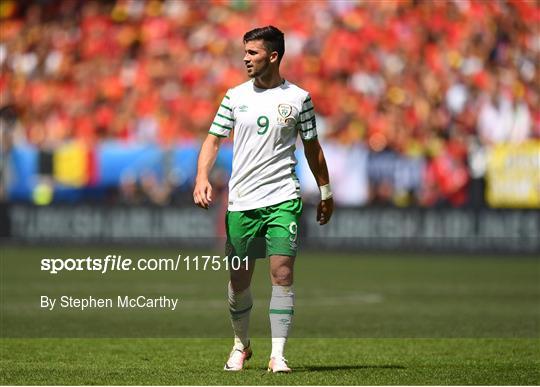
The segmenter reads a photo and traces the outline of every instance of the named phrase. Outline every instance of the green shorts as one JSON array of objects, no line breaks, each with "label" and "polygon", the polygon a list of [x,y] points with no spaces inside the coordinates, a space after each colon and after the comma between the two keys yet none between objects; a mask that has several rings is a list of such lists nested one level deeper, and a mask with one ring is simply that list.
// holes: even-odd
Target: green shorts
[{"label": "green shorts", "polygon": [[229,257],[234,256],[254,258],[259,258],[274,255],[296,256],[298,244],[298,226],[303,207],[301,198],[290,200],[271,206],[244,211],[226,211],[226,230],[227,236],[226,253]]}]

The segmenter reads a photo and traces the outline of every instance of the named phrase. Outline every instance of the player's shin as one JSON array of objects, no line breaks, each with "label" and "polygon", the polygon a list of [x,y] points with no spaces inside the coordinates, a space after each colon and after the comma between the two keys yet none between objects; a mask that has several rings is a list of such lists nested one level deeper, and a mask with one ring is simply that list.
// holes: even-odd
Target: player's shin
[{"label": "player's shin", "polygon": [[229,281],[228,288],[228,299],[231,321],[235,337],[234,349],[242,351],[249,346],[249,338],[248,334],[250,314],[253,303],[251,292],[249,287],[241,292],[234,292]]},{"label": "player's shin", "polygon": [[294,312],[294,294],[292,286],[284,286],[274,285],[272,291],[272,297],[270,303],[270,309],[269,313],[270,319],[272,338],[272,349],[271,358],[283,358],[284,347],[292,325],[292,319]]}]

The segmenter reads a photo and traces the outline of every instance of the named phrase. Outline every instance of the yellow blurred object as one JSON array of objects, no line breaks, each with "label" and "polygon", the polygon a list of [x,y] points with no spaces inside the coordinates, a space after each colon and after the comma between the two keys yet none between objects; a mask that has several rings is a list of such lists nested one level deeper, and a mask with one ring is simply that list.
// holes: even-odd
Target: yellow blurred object
[{"label": "yellow blurred object", "polygon": [[147,4],[146,9],[146,14],[151,17],[153,17],[160,16],[162,12],[162,4],[161,2],[156,0],[152,0]]},{"label": "yellow blurred object", "polygon": [[486,178],[486,195],[487,201],[491,207],[540,208],[540,141],[534,141],[532,140],[518,145],[506,144],[495,145],[488,153],[488,160]]},{"label": "yellow blurred object", "polygon": [[127,20],[128,15],[124,5],[118,4],[116,4],[113,9],[111,13],[111,17],[113,21],[118,22],[122,22],[126,20]]},{"label": "yellow blurred object", "polygon": [[65,185],[76,187],[80,187],[86,184],[88,179],[87,170],[87,147],[81,142],[72,142],[62,146],[54,152],[53,161],[53,171],[55,180]]},{"label": "yellow blurred object", "polygon": [[454,68],[460,68],[463,63],[463,59],[460,53],[456,50],[453,50],[448,52],[447,56],[447,60],[451,67]]},{"label": "yellow blurred object", "polygon": [[0,1],[0,19],[6,19],[12,16],[14,13],[16,9],[16,5],[15,1],[11,0],[4,0]]},{"label": "yellow blurred object", "polygon": [[426,152],[428,156],[434,157],[438,156],[442,153],[444,146],[444,144],[442,140],[434,137],[428,141],[426,148]]},{"label": "yellow blurred object", "polygon": [[403,192],[398,192],[393,195],[392,200],[395,206],[403,208],[408,206],[411,204],[411,200],[410,195],[405,191],[401,191]]},{"label": "yellow blurred object", "polygon": [[407,141],[406,147],[404,151],[405,155],[406,155],[410,157],[419,157],[423,155],[424,154],[424,150],[420,142],[412,138]]},{"label": "yellow blurred object", "polygon": [[398,87],[394,86],[393,85],[388,92],[388,97],[391,103],[395,104],[396,105],[400,105],[404,103],[405,101],[405,91]]},{"label": "yellow blurred object", "polygon": [[53,188],[49,184],[45,183],[38,183],[33,190],[32,197],[34,204],[42,206],[48,205],[52,202],[53,196]]},{"label": "yellow blurred object", "polygon": [[520,82],[516,82],[514,85],[513,89],[514,95],[517,99],[520,99],[524,97],[525,93],[525,86]]},{"label": "yellow blurred object", "polygon": [[363,140],[365,136],[366,129],[364,124],[360,120],[356,119],[354,119],[350,124],[350,126],[351,130],[355,133],[357,141],[358,140]]}]

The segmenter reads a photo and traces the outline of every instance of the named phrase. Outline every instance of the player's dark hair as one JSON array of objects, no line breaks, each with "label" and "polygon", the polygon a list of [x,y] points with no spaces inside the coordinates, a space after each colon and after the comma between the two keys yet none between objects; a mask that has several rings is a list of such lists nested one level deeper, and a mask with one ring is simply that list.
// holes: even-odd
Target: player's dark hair
[{"label": "player's dark hair", "polygon": [[270,25],[265,27],[256,28],[246,33],[243,38],[244,43],[251,41],[258,40],[262,40],[265,47],[270,53],[274,51],[278,52],[278,63],[280,63],[285,51],[284,35],[282,31],[275,27]]}]

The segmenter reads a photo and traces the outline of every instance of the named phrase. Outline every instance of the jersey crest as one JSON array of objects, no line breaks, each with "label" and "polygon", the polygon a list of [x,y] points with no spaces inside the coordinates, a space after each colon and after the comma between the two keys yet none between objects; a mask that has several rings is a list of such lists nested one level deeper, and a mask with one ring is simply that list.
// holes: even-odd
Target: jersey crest
[{"label": "jersey crest", "polygon": [[278,105],[278,111],[281,116],[285,119],[291,115],[292,111],[292,106],[288,104],[283,104],[283,103]]},{"label": "jersey crest", "polygon": [[289,125],[293,126],[296,125],[296,120],[294,116],[295,112],[297,112],[297,111],[293,106],[289,104],[282,103],[278,105],[278,111],[279,115],[277,118],[277,122],[280,124],[285,125]]}]

